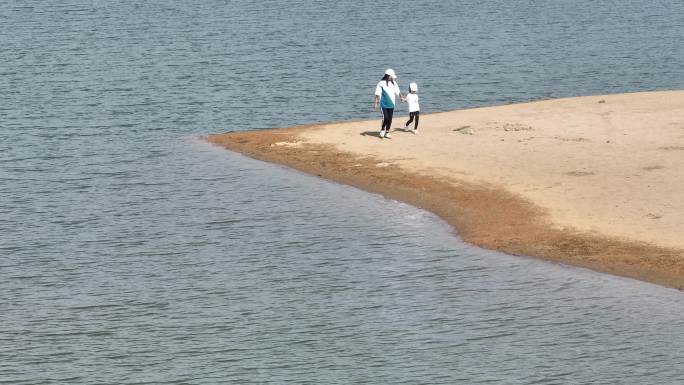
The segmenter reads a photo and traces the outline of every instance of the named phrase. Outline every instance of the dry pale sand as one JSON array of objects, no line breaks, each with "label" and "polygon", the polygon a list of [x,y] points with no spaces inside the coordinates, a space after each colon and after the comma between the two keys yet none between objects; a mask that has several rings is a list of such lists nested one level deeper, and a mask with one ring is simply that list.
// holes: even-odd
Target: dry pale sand
[{"label": "dry pale sand", "polygon": [[[404,201],[434,212],[450,222],[464,240],[484,247],[557,261],[684,289],[684,90],[583,97],[421,115],[419,135],[395,129],[392,139],[381,139],[377,136],[380,120],[345,122],[208,136],[208,140],[256,158],[279,163]],[[394,127],[403,127],[406,113],[400,109],[395,114]]]}]

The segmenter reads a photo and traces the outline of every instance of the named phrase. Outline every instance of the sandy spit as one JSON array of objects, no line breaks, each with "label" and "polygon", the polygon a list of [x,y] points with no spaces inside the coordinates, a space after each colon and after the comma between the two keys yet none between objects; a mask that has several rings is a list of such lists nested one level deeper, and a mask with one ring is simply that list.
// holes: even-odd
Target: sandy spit
[{"label": "sandy spit", "polygon": [[378,138],[379,120],[346,122],[210,135],[207,141],[258,159],[276,163],[393,198],[433,212],[452,224],[461,238],[476,245],[517,255],[526,255],[651,282],[684,290],[684,91],[664,91],[569,98],[421,115],[419,134],[404,131],[405,111],[395,111],[393,139]]}]

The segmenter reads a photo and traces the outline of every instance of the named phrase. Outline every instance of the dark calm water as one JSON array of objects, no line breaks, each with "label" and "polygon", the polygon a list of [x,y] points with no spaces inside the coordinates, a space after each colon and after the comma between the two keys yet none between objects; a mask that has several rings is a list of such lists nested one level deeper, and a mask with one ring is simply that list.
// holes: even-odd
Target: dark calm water
[{"label": "dark calm water", "polygon": [[319,384],[684,384],[684,299],[680,292],[640,282],[483,250],[462,243],[441,220],[407,205],[216,149],[199,139],[207,133],[376,116],[370,110],[373,87],[387,66],[396,69],[403,89],[411,80],[419,83],[423,110],[434,111],[564,96],[684,88],[684,4],[680,1],[396,1],[390,4],[355,1],[0,1],[0,384],[222,384],[226,383]]}]

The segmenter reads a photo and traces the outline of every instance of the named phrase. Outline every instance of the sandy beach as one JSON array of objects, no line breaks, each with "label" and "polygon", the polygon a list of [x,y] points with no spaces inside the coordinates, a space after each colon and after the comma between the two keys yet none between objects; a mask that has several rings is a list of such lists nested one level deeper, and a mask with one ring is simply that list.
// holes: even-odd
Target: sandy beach
[{"label": "sandy beach", "polygon": [[466,241],[482,247],[564,263],[678,288],[684,288],[684,156],[684,90],[569,98],[421,115],[419,135],[402,131],[407,113],[404,104],[395,113],[393,139],[378,138],[380,120],[356,121],[211,135],[207,139],[211,142],[258,159],[286,165],[305,172],[381,194],[432,211],[453,225],[458,235]]}]

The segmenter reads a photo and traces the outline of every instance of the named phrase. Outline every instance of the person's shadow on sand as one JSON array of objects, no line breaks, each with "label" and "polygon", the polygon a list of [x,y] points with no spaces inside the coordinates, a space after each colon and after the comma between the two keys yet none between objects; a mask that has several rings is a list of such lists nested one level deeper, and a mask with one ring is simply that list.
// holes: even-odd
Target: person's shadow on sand
[{"label": "person's shadow on sand", "polygon": [[[366,131],[359,134],[362,136],[371,136],[380,138],[379,131]],[[394,132],[411,132],[411,130],[410,129],[400,128],[395,128],[391,131]]]},{"label": "person's shadow on sand", "polygon": [[366,136],[371,136],[375,137],[380,138],[380,134],[379,131],[366,131],[364,132],[363,132],[359,135]]}]

